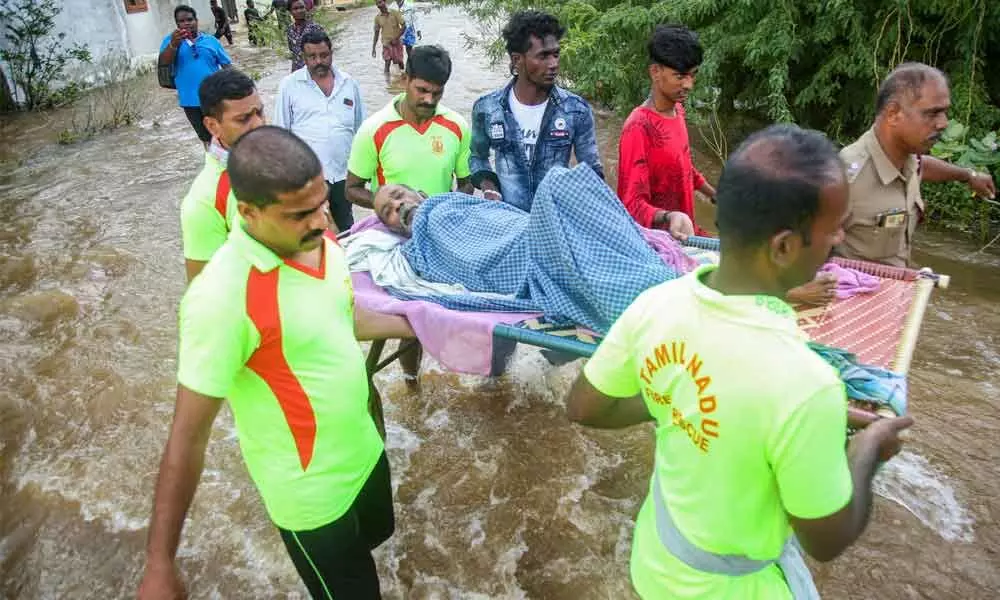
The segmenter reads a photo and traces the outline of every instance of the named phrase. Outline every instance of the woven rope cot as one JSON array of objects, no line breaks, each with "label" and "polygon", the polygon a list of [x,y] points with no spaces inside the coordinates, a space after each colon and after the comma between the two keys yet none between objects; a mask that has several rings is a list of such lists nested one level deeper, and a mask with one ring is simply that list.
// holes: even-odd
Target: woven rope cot
[{"label": "woven rope cot", "polygon": [[[950,278],[929,271],[901,268],[864,261],[836,257],[831,260],[838,265],[878,277],[881,281],[878,291],[835,301],[822,307],[804,305],[796,306],[799,325],[814,342],[846,350],[855,354],[861,363],[877,366],[902,374],[908,371],[930,295],[935,287],[947,287]],[[691,237],[686,244],[689,256],[702,263],[718,262],[719,241],[713,238]]]}]

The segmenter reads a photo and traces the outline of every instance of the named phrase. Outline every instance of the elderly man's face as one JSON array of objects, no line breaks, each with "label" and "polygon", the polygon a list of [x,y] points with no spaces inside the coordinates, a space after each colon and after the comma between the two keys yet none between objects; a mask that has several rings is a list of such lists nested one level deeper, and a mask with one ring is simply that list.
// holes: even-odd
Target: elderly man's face
[{"label": "elderly man's face", "polygon": [[939,77],[932,77],[925,82],[917,96],[913,97],[904,93],[899,102],[899,108],[893,112],[890,120],[896,134],[911,153],[927,153],[938,140],[948,124],[948,112],[951,106],[949,89],[946,81]]},{"label": "elderly man's face", "polygon": [[427,196],[406,186],[397,184],[389,184],[377,189],[374,200],[374,207],[376,214],[382,223],[391,231],[400,235],[409,236],[412,232],[412,224],[416,209]]}]

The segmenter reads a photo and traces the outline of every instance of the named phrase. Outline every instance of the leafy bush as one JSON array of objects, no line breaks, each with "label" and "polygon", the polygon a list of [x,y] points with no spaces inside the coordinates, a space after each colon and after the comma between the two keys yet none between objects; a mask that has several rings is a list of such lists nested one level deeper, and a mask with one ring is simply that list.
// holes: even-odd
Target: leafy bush
[{"label": "leafy bush", "polygon": [[72,82],[56,90],[54,84],[63,82],[67,66],[74,61],[89,63],[91,59],[89,50],[83,44],[64,45],[65,33],[50,36],[55,26],[55,18],[61,11],[60,3],[43,0],[0,0],[0,21],[4,26],[2,34],[6,39],[6,46],[0,49],[0,58],[9,66],[13,80],[12,93],[14,101],[29,109],[45,108],[73,101],[79,94],[81,87]]},{"label": "leafy bush", "polygon": [[[291,55],[288,49],[285,23],[281,17],[279,11],[275,10],[265,19],[255,23],[255,32],[260,46],[271,48],[284,58],[290,60]],[[333,11],[317,7],[313,12],[313,21],[325,30],[336,48],[337,41],[343,29],[341,18]]]},{"label": "leafy bush", "polygon": [[[974,196],[966,185],[957,183],[924,185],[922,190],[929,218],[970,230],[984,243],[989,237],[992,223],[1000,217],[1000,203],[985,201]],[[998,131],[992,131],[979,138],[971,137],[965,125],[953,119],[943,134],[941,139],[932,149],[932,155],[963,167],[991,173],[996,181],[1000,172],[1000,150],[998,144]]]},{"label": "leafy bush", "polygon": [[141,118],[143,109],[148,105],[151,92],[150,78],[152,71],[152,66],[134,68],[126,54],[109,54],[98,61],[95,87],[84,95],[76,107],[70,126],[58,134],[58,141],[64,145],[88,139],[99,133],[134,124]]}]

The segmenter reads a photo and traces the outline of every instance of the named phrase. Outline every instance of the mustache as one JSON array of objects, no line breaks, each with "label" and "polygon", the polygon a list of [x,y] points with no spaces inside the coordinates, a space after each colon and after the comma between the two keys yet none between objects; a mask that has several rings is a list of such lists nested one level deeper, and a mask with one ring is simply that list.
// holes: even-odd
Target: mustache
[{"label": "mustache", "polygon": [[436,104],[419,104],[418,103],[417,108],[429,109],[431,110],[436,109]]},{"label": "mustache", "polygon": [[324,235],[325,230],[319,229],[310,232],[301,239],[302,243],[310,242]]}]

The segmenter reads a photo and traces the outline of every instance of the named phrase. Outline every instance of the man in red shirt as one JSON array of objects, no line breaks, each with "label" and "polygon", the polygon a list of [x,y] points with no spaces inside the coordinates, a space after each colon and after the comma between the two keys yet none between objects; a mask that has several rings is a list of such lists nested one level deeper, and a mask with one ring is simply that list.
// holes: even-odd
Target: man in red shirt
[{"label": "man in red shirt", "polygon": [[[696,169],[692,162],[683,104],[692,90],[703,52],[695,33],[683,27],[661,25],[656,28],[648,46],[650,59],[651,95],[644,103],[633,110],[624,125],[619,146],[618,194],[628,211],[640,225],[649,228],[670,228],[671,212],[681,212],[694,221],[694,193],[696,189],[714,201],[715,190]],[[695,225],[695,233],[704,234],[703,230]]]},{"label": "man in red shirt", "polygon": [[[705,231],[694,223],[694,192],[699,191],[714,203],[716,191],[695,168],[692,161],[683,105],[692,90],[703,53],[697,34],[681,26],[661,25],[656,27],[648,45],[650,61],[651,95],[644,103],[633,110],[624,125],[619,144],[618,194],[627,210],[640,225],[647,228],[662,228],[681,238],[691,234],[706,235]],[[826,274],[820,274],[816,280],[790,291],[787,298],[791,302],[823,304],[833,299],[837,280]]]}]

